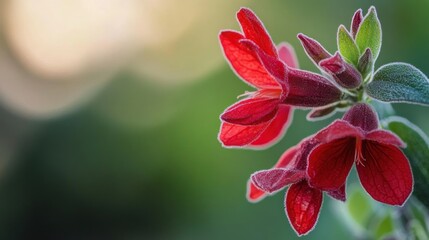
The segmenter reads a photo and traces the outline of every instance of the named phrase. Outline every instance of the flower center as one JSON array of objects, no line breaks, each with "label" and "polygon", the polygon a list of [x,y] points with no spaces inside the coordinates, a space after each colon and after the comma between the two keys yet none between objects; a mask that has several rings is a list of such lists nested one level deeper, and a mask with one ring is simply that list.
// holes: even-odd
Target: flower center
[{"label": "flower center", "polygon": [[362,156],[362,139],[360,138],[356,138],[356,140],[355,155],[354,159],[357,165],[362,164],[360,165],[364,166],[363,162],[367,160]]},{"label": "flower center", "polygon": [[281,94],[282,94],[282,90],[280,89],[263,89],[256,91],[253,96],[257,97],[274,98],[280,98]]}]

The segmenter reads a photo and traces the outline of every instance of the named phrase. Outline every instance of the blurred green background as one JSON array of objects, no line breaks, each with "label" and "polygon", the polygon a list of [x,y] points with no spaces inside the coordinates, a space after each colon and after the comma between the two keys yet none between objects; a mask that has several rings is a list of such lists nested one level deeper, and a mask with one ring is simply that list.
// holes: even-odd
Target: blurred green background
[{"label": "blurred green background", "polygon": [[[239,29],[234,15],[241,5],[251,7],[262,20],[276,43],[287,41],[295,46],[302,69],[317,71],[299,45],[296,35],[301,32],[317,39],[332,53],[336,48],[336,34],[339,23],[348,26],[355,9],[376,5],[383,28],[383,46],[376,67],[395,61],[409,62],[428,74],[429,42],[428,19],[429,1],[404,1],[400,0],[358,1],[345,0],[305,1],[281,0],[259,1],[244,0],[236,1],[172,0],[112,1],[49,1],[2,0],[0,4],[1,23],[0,76],[0,239],[294,239],[298,239],[290,226],[284,213],[282,192],[257,204],[248,203],[245,198],[247,178],[255,171],[271,167],[285,150],[329,123],[330,119],[315,123],[305,122],[306,111],[296,111],[292,126],[282,141],[265,151],[223,149],[217,139],[220,113],[249,87],[236,77],[223,59],[217,39],[218,30],[228,28]],[[353,239],[336,213],[333,201],[326,196],[321,215],[314,231],[301,239]],[[429,134],[428,110],[424,107],[395,105],[398,114],[407,117]]]}]

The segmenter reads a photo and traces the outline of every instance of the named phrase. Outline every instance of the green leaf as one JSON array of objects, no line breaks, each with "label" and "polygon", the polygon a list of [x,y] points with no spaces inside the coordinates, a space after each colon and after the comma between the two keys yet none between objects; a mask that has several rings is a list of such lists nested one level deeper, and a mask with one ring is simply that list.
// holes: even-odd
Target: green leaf
[{"label": "green leaf", "polygon": [[380,67],[374,74],[373,79],[366,87],[367,94],[371,97],[386,102],[405,102],[417,104],[429,105],[429,80],[422,72],[410,64],[402,63],[392,63]]},{"label": "green leaf", "polygon": [[374,235],[375,239],[382,239],[386,236],[391,235],[395,230],[395,225],[392,217],[390,213],[382,217],[376,226],[373,232],[374,232]]},{"label": "green leaf", "polygon": [[370,217],[373,212],[373,208],[370,201],[367,196],[361,189],[355,188],[353,192],[348,196],[348,199],[346,203],[347,207],[348,213],[355,223],[364,228],[367,226]]},{"label": "green leaf", "polygon": [[381,25],[374,7],[371,7],[368,12],[358,30],[356,37],[356,43],[359,49],[362,54],[366,48],[370,48],[372,52],[374,61],[374,63],[379,54],[381,46],[382,40],[382,34]]},{"label": "green leaf", "polygon": [[414,220],[412,220],[409,225],[409,227],[415,240],[425,240],[429,239],[429,235],[428,234],[425,230],[423,226],[418,221]]},{"label": "green leaf", "polygon": [[353,38],[352,37],[343,25],[341,25],[338,30],[337,37],[337,41],[338,49],[342,56],[350,63],[356,66],[357,66],[360,53],[358,48]]},{"label": "green leaf", "polygon": [[404,118],[396,117],[391,117],[386,120],[386,127],[400,137],[408,146],[403,150],[410,162],[413,171],[414,183],[414,190],[413,195],[423,204],[429,209],[429,193],[428,189],[429,183],[429,142],[427,136],[416,126]]}]

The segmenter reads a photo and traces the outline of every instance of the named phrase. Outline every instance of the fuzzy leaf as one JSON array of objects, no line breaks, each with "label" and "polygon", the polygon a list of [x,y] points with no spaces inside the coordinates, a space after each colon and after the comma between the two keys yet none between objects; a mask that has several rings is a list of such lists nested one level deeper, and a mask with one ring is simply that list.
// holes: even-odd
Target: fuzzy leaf
[{"label": "fuzzy leaf", "polygon": [[374,7],[370,7],[368,14],[365,17],[358,30],[356,37],[356,43],[359,48],[362,54],[367,48],[371,49],[373,56],[375,62],[379,54],[381,46],[382,40],[382,34],[381,25]]},{"label": "fuzzy leaf", "polygon": [[405,154],[408,158],[410,162],[413,171],[414,179],[414,195],[427,207],[429,207],[429,191],[426,190],[429,185],[429,144],[428,139],[424,133],[416,126],[407,120],[399,117],[391,117],[386,120],[387,128],[392,131],[400,137],[408,146],[403,150]]},{"label": "fuzzy leaf", "polygon": [[341,54],[348,62],[357,66],[359,57],[360,55],[359,50],[353,38],[352,37],[343,25],[341,25],[338,30],[337,39],[337,43],[339,51]]},{"label": "fuzzy leaf", "polygon": [[368,84],[366,90],[369,96],[385,102],[404,102],[418,104],[429,105],[429,80],[422,72],[410,64],[402,63],[392,63],[380,67],[374,74],[373,81]]}]

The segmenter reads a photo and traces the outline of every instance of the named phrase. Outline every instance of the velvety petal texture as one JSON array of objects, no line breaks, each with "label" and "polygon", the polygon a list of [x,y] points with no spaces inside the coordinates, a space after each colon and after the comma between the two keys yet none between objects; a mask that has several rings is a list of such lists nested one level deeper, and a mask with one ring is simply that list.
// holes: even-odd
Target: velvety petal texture
[{"label": "velvety petal texture", "polygon": [[329,191],[336,190],[343,186],[355,160],[355,138],[341,138],[328,143],[322,144],[318,146],[310,153],[307,172],[310,182],[309,182],[311,186],[319,189]]},{"label": "velvety petal texture", "polygon": [[333,56],[324,60],[320,61],[319,65],[327,72],[331,74],[335,81],[341,86],[348,89],[352,89],[356,88],[360,86],[362,82],[362,77],[360,73],[351,65],[344,61],[344,60],[338,52]]},{"label": "velvety petal texture", "polygon": [[301,33],[297,35],[299,40],[300,40],[303,47],[308,56],[313,60],[316,65],[322,60],[330,57],[331,56],[327,50],[317,41]]},{"label": "velvety petal texture", "polygon": [[[285,151],[273,168],[293,169],[295,165],[295,156],[298,150],[299,150],[298,146],[294,146]],[[259,201],[265,197],[266,196],[266,192],[260,189],[256,186],[255,185],[251,179],[250,178],[247,184],[247,191],[246,198],[251,202],[255,202]]]},{"label": "velvety petal texture", "polygon": [[285,206],[286,214],[293,228],[299,236],[306,234],[313,229],[318,219],[318,218],[322,204],[323,198],[322,192],[318,189],[312,188],[308,185],[306,181],[301,181],[301,182],[294,184],[288,189],[285,200]]},{"label": "velvety petal texture", "polygon": [[283,96],[287,96],[288,90],[288,68],[283,61],[278,58],[269,55],[253,42],[246,39],[239,41],[244,45],[256,53],[261,63],[266,70],[276,81],[280,85],[283,90],[285,94]]},{"label": "velvety petal texture", "polygon": [[237,13],[237,18],[241,26],[241,28],[246,38],[252,41],[262,48],[261,49],[269,55],[277,57],[277,52],[272,40],[265,28],[263,24],[259,19],[250,9],[246,8],[241,8]]},{"label": "velvety petal texture", "polygon": [[364,141],[362,149],[362,155],[365,160],[362,164],[357,164],[356,168],[362,185],[365,189],[374,199],[387,204],[402,206],[411,194],[413,187],[413,179],[409,161],[399,148],[395,146],[383,144],[371,141]]},{"label": "velvety petal texture", "polygon": [[331,104],[336,102],[340,100],[342,94],[341,90],[334,85],[326,78],[320,75],[306,71],[295,69],[289,69],[287,77],[288,84],[289,88],[289,92],[287,97],[283,102],[290,105],[300,107],[319,107]]},{"label": "velvety petal texture", "polygon": [[230,107],[221,115],[221,119],[226,122],[234,124],[245,125],[255,125],[266,122],[272,120],[277,113],[278,107],[278,99],[268,98],[252,98],[248,99],[245,99],[235,104]]},{"label": "velvety petal texture", "polygon": [[292,121],[293,117],[293,107],[286,105],[280,105],[277,114],[267,126],[267,127],[257,139],[250,144],[250,146],[258,148],[265,148],[277,142],[283,136],[290,125]]},{"label": "velvety petal texture", "polygon": [[259,61],[258,57],[246,46],[239,41],[245,39],[243,35],[237,32],[233,31],[222,31],[219,36],[221,45],[225,56],[232,68],[241,79],[245,82],[256,88],[278,88],[279,84],[267,73],[265,69]]},{"label": "velvety petal texture", "polygon": [[367,132],[377,129],[379,124],[378,122],[378,118],[377,114],[373,108],[369,105],[364,103],[361,103],[354,105],[349,111],[348,110],[342,119],[348,122],[352,125],[356,127],[358,127],[364,131]]},{"label": "velvety petal texture", "polygon": [[275,169],[265,170],[259,171],[253,174],[252,174],[251,178],[254,184],[260,189],[268,193],[271,193],[279,190],[288,185],[296,182],[302,180],[305,176],[305,171],[294,170],[290,170],[281,168],[273,168]]},{"label": "velvety petal texture", "polygon": [[280,44],[279,44],[277,48],[278,50],[278,55],[280,59],[281,60],[287,65],[292,68],[299,68],[299,65],[294,48],[288,43],[284,42]]},{"label": "velvety petal texture", "polygon": [[389,131],[378,129],[378,119],[374,110],[369,105],[363,104],[357,104],[348,111],[343,118],[345,120],[338,120],[314,136],[322,143],[315,147],[308,157],[308,162],[307,173],[309,180],[309,184],[317,189],[329,191],[330,195],[336,198],[341,198],[341,195],[335,196],[334,191],[340,189],[344,185],[349,172],[354,162],[362,185],[369,194],[376,200],[388,204],[402,206],[411,194],[413,187],[413,179],[409,161],[399,147],[404,147],[405,145],[398,137]]},{"label": "velvety petal texture", "polygon": [[219,141],[223,144],[224,147],[244,147],[250,144],[258,138],[266,129],[268,125],[267,123],[262,123],[264,124],[246,126],[233,124],[224,122],[221,125],[220,132],[218,137]]},{"label": "velvety petal texture", "polygon": [[336,190],[328,191],[327,194],[333,198],[337,200],[345,202],[346,200],[346,184],[343,185],[343,186]]}]

